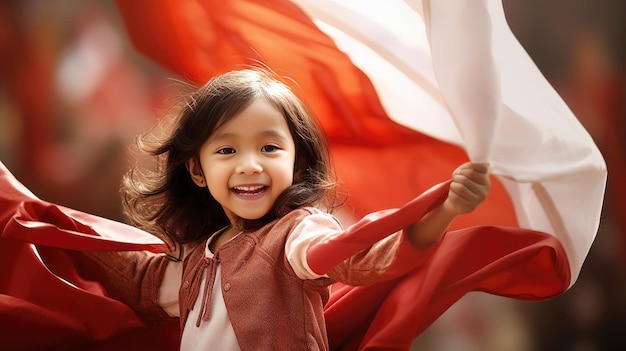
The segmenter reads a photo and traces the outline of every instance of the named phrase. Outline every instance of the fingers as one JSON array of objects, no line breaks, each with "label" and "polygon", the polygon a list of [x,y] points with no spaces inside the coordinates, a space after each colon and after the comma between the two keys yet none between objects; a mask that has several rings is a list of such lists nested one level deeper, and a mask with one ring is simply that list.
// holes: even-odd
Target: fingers
[{"label": "fingers", "polygon": [[454,201],[459,201],[463,202],[459,205],[464,205],[464,207],[469,207],[472,209],[485,199],[488,193],[488,188],[485,186],[480,186],[475,183],[471,183],[455,182],[453,181],[450,186],[450,192],[449,197],[453,197],[450,199]]},{"label": "fingers", "polygon": [[454,171],[454,175],[464,173],[471,173],[475,172],[480,173],[489,173],[489,163],[475,163],[467,162],[460,166]]},{"label": "fingers", "polygon": [[489,176],[489,165],[485,163],[466,163],[455,170],[447,201],[449,206],[457,213],[465,213],[473,211],[487,196],[491,186]]},{"label": "fingers", "polygon": [[485,186],[490,187],[489,166],[487,163],[466,163],[456,169],[453,175],[453,181],[461,183],[469,187],[473,192],[481,192]]}]

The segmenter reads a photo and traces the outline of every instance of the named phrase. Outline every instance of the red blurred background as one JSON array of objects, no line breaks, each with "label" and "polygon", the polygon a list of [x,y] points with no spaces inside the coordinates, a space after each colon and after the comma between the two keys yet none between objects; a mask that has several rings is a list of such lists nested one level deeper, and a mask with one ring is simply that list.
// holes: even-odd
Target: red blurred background
[{"label": "red blurred background", "polygon": [[[111,0],[1,0],[0,5],[0,160],[35,194],[46,200],[116,220],[123,220],[118,189],[121,176],[130,163],[128,148],[135,136],[149,128],[165,108],[179,77],[162,69],[136,53],[128,41],[115,6]],[[626,212],[619,203],[626,195],[626,2],[618,0],[531,0],[521,1],[505,0],[504,5],[512,30],[542,71],[592,135],[607,160],[609,176],[605,205],[598,235],[576,285],[562,296],[543,302],[522,302],[476,293],[469,294],[447,312],[414,343],[414,349],[467,351],[474,350],[520,351],[543,350],[625,350],[626,345]]]}]

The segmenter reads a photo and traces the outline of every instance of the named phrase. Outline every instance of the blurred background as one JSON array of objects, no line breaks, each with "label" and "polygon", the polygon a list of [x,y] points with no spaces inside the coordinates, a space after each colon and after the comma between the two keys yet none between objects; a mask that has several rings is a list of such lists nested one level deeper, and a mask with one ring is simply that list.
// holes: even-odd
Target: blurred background
[{"label": "blurred background", "polygon": [[[131,162],[128,148],[136,135],[149,129],[165,108],[175,86],[176,77],[136,53],[128,41],[114,3],[110,0],[1,0],[0,5],[0,159],[18,179],[42,199],[116,220],[123,220],[118,190],[120,178]],[[562,350],[575,351],[626,350],[626,211],[618,202],[626,196],[626,3],[620,0],[503,0],[511,28],[551,84],[555,87],[596,141],[608,164],[609,178],[600,230],[576,285],[563,295],[544,302],[523,302],[472,292],[456,304],[414,342],[413,349],[443,351],[507,351]]]}]

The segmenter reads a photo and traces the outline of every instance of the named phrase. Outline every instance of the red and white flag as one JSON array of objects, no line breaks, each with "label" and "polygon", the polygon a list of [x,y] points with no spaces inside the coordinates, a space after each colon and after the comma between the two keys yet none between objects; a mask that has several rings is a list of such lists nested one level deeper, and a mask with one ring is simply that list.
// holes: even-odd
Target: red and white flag
[{"label": "red and white flag", "polygon": [[321,121],[330,137],[339,173],[346,182],[352,197],[351,205],[357,215],[388,207],[396,207],[433,184],[448,178],[451,171],[467,154],[472,161],[487,161],[514,207],[514,220],[507,216],[506,202],[497,188],[492,195],[502,207],[493,218],[479,212],[476,220],[462,223],[511,224],[513,220],[522,228],[537,230],[555,236],[566,250],[573,284],[597,232],[606,182],[606,168],[603,158],[591,137],[531,60],[508,27],[500,0],[459,1],[447,0],[432,1],[247,0],[233,1],[160,1],[158,6],[151,2],[117,0],[133,43],[142,53],[185,77],[200,83],[218,73],[258,61],[294,80],[295,88]]},{"label": "red and white flag", "polygon": [[[294,89],[320,119],[330,139],[337,170],[352,196],[348,206],[357,217],[381,209],[399,206],[433,185],[449,178],[451,170],[467,159],[489,163],[497,180],[487,201],[474,213],[457,221],[453,229],[477,225],[513,225],[522,232],[489,230],[447,236],[423,269],[385,289],[376,300],[376,288],[336,290],[326,312],[331,340],[337,348],[366,348],[406,349],[411,337],[425,329],[438,315],[467,291],[480,290],[529,300],[549,297],[565,291],[575,282],[598,229],[606,180],[606,165],[595,143],[531,60],[508,27],[501,0],[458,1],[449,0],[427,1],[252,0],[230,1],[162,1],[158,8],[145,2],[117,0],[130,35],[139,52],[199,84],[215,74],[258,62],[294,80]],[[375,316],[362,316],[363,324],[346,326],[346,317],[383,300]],[[483,262],[486,250],[495,255]],[[363,336],[354,337],[355,330],[362,330]]]},{"label": "red and white flag", "polygon": [[473,161],[490,162],[492,172],[505,187],[515,207],[516,218],[520,227],[544,232],[555,236],[566,250],[572,274],[571,285],[575,282],[598,228],[606,181],[606,168],[603,158],[591,137],[559,96],[546,80],[511,32],[506,21],[501,1],[456,1],[450,0],[426,1],[333,1],[294,0],[313,18],[317,26],[332,38],[335,42],[372,81],[389,117],[420,132],[461,146]]},{"label": "red and white flag", "polygon": [[[533,63],[508,28],[500,0],[451,1],[229,0],[116,0],[129,35],[138,51],[183,77],[200,84],[216,74],[258,63],[292,80],[292,87],[320,120],[330,140],[335,166],[351,197],[346,207],[356,218],[381,209],[401,207],[398,211],[381,213],[379,223],[390,223],[391,228],[445,196],[445,187],[438,186],[415,201],[409,201],[436,184],[446,181],[457,166],[468,160],[489,162],[495,179],[489,198],[472,214],[459,218],[450,232],[418,262],[399,261],[397,267],[410,267],[404,274],[364,288],[336,287],[325,312],[333,350],[376,349],[407,350],[411,340],[468,291],[477,290],[529,300],[551,297],[568,289],[576,280],[598,229],[606,179],[606,164],[591,138]],[[126,324],[91,321],[88,330],[80,330],[82,315],[68,309],[64,303],[44,296],[81,295],[77,302],[124,316],[130,313],[97,288],[78,279],[61,255],[47,249],[38,254],[37,246],[3,239],[0,243],[2,257],[16,258],[1,269],[0,324],[26,311],[31,314],[11,330],[28,330],[43,312],[51,323],[45,324],[53,340],[76,337],[92,340],[119,340],[118,336],[138,328],[135,318]],[[109,234],[116,224],[40,201],[19,186],[6,169],[0,168],[1,203],[7,204],[0,216],[4,230],[1,235],[33,242],[46,239],[56,230],[61,236],[73,233],[88,246],[101,234],[104,244],[118,248]],[[46,294],[10,279],[18,267],[24,266],[51,281],[55,278],[46,264],[66,272]],[[120,247],[157,247],[160,243],[140,240],[141,234],[129,228],[129,237],[119,237]],[[378,232],[367,221],[346,231]],[[58,240],[58,246],[67,246],[67,240]]]}]

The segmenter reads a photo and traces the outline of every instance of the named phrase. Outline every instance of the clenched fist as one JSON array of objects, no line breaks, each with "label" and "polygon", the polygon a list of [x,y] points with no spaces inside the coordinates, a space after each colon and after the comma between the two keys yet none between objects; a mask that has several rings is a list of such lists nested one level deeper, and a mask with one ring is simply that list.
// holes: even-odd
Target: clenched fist
[{"label": "clenched fist", "polygon": [[450,188],[447,198],[443,205],[445,210],[457,215],[468,213],[474,210],[487,196],[491,186],[489,175],[489,165],[485,163],[465,163],[454,171]]}]

